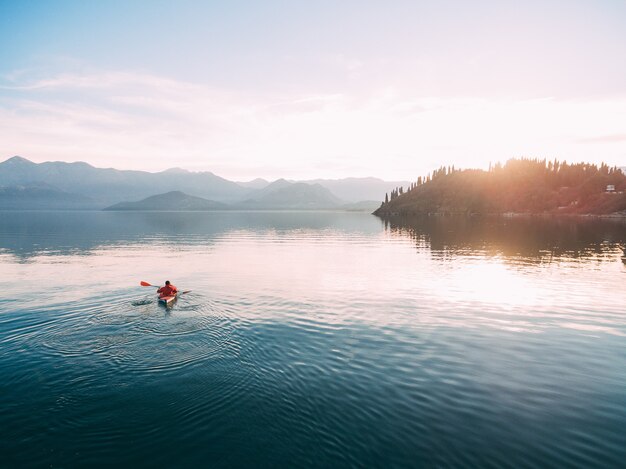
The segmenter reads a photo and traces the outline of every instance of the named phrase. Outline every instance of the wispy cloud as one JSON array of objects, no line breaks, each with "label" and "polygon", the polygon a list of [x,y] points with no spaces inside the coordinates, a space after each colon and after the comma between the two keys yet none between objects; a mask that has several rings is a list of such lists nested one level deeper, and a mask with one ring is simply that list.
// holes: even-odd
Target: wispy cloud
[{"label": "wispy cloud", "polygon": [[89,89],[104,89],[108,88],[140,86],[140,87],[157,88],[170,92],[177,91],[187,91],[192,88],[201,89],[198,85],[191,84],[153,75],[131,72],[114,71],[110,72],[77,74],[73,73],[65,73],[49,78],[27,81],[23,74],[9,74],[5,83],[0,85],[0,89],[13,90],[33,90],[76,89],[84,88]]},{"label": "wispy cloud", "polygon": [[[25,74],[16,74],[0,86],[0,154],[7,156],[18,154],[40,161],[54,159],[70,161],[83,160],[96,165],[159,170],[174,166],[210,170],[228,177],[338,177],[352,175],[374,175],[392,178],[416,177],[442,164],[454,164],[461,167],[484,167],[490,162],[520,155],[591,161],[595,158],[617,164],[626,147],[626,99],[571,101],[546,98],[521,100],[503,99],[426,97],[401,89],[389,87],[368,92],[344,90],[335,93],[301,94],[249,94],[142,73],[115,72],[64,74],[28,82]],[[604,155],[589,154],[582,143],[605,143]]]},{"label": "wispy cloud", "polygon": [[578,139],[577,142],[587,144],[600,144],[622,142],[626,142],[626,133],[621,134],[605,135],[594,137],[590,137]]}]

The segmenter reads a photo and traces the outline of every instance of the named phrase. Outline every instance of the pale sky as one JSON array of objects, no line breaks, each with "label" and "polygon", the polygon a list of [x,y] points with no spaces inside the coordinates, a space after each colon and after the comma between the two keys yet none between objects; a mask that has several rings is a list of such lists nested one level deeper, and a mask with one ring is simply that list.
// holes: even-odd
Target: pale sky
[{"label": "pale sky", "polygon": [[626,165],[626,1],[389,1],[261,1],[38,1],[0,0],[0,161],[17,154],[35,161],[85,161],[96,166],[156,171],[174,167],[210,171],[233,180],[283,177],[296,179],[374,176],[390,179],[414,179],[442,165],[478,167],[520,156]]}]

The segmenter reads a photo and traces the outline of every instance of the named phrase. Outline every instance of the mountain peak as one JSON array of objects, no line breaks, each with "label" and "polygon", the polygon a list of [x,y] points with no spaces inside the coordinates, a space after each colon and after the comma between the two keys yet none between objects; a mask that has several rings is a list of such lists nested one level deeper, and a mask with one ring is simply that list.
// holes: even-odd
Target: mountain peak
[{"label": "mountain peak", "polygon": [[262,189],[266,187],[270,184],[267,180],[261,178],[257,178],[249,181],[237,181],[237,185],[238,184],[243,187],[250,189]]},{"label": "mountain peak", "polygon": [[163,171],[163,173],[172,174],[185,174],[189,173],[189,171],[185,169],[178,167],[173,167]]},{"label": "mountain peak", "polygon": [[17,165],[36,165],[33,162],[25,158],[16,155],[4,161],[2,164]]},{"label": "mountain peak", "polygon": [[189,195],[179,190],[173,190],[175,191],[170,191],[166,193],[160,194],[151,197],[158,197],[165,198],[169,197],[170,198],[177,198],[190,197]]},{"label": "mountain peak", "polygon": [[283,178],[281,178],[274,181],[267,186],[275,189],[276,188],[286,187],[293,184],[294,183],[290,182]]}]

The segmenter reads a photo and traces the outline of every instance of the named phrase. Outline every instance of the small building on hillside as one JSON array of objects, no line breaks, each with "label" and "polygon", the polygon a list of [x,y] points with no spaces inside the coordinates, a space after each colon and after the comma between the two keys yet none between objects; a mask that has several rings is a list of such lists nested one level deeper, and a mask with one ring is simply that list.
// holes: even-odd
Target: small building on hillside
[{"label": "small building on hillside", "polygon": [[607,185],[606,188],[606,192],[609,193],[615,193],[615,186],[613,185]]}]

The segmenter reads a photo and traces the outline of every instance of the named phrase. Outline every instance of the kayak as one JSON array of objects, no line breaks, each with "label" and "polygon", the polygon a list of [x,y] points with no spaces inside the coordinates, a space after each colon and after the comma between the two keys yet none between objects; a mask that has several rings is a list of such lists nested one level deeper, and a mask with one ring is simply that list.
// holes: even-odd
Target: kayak
[{"label": "kayak", "polygon": [[158,302],[160,304],[168,306],[172,304],[176,300],[177,296],[178,295],[169,295],[171,296],[159,297]]}]

